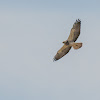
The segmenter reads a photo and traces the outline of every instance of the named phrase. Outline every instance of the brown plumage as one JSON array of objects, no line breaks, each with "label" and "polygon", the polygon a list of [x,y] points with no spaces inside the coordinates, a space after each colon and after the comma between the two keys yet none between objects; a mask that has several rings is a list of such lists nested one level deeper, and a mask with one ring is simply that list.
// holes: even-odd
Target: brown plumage
[{"label": "brown plumage", "polygon": [[70,50],[72,46],[74,49],[78,49],[82,47],[82,43],[75,43],[75,42],[80,34],[81,21],[79,19],[77,20],[76,21],[73,26],[70,32],[70,34],[67,40],[62,42],[64,43],[64,44],[62,48],[59,50],[58,51],[54,58],[54,61],[58,60],[68,53]]}]

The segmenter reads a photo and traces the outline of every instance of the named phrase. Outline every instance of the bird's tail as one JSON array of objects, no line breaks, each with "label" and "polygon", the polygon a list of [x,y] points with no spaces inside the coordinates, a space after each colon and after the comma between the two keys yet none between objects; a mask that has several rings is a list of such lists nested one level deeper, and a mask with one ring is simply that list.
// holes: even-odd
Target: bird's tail
[{"label": "bird's tail", "polygon": [[82,47],[82,43],[73,43],[72,46],[74,49],[78,49]]}]

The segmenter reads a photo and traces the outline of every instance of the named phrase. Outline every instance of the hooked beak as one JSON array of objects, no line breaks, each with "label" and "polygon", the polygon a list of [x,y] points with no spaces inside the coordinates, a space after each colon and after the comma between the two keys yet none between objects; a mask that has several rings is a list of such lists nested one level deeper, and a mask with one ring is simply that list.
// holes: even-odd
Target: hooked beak
[{"label": "hooked beak", "polygon": [[66,41],[64,41],[61,43],[66,43]]}]

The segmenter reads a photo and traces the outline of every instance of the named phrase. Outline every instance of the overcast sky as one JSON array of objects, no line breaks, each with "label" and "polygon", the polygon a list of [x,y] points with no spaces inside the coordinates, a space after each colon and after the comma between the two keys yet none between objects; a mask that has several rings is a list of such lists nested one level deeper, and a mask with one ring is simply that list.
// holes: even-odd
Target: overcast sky
[{"label": "overcast sky", "polygon": [[[100,0],[59,0],[1,0],[0,3],[0,100],[100,100],[100,44],[99,46],[100,40]],[[74,21],[79,18],[82,22],[81,27],[81,34],[76,42],[83,42],[83,47],[77,50],[75,50],[72,48],[68,54],[59,60],[53,63],[53,58],[58,50],[63,46],[62,41],[66,40],[70,33],[70,29],[72,28]]]}]

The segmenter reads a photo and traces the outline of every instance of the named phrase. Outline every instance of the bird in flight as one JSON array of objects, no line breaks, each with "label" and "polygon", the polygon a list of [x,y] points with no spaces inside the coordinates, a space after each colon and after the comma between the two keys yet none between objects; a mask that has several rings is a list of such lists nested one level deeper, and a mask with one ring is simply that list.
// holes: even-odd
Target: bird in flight
[{"label": "bird in flight", "polygon": [[79,36],[80,34],[81,21],[79,19],[77,20],[76,21],[73,25],[72,30],[71,28],[70,34],[67,40],[62,42],[64,44],[60,50],[59,49],[56,55],[55,54],[53,61],[57,61],[58,60],[68,53],[70,50],[72,46],[74,49],[78,49],[82,47],[82,43],[75,43],[75,42]]}]

